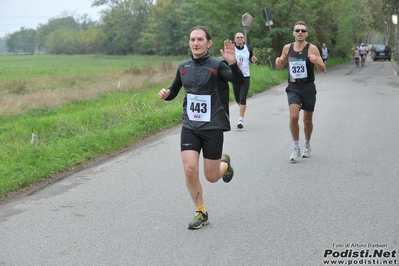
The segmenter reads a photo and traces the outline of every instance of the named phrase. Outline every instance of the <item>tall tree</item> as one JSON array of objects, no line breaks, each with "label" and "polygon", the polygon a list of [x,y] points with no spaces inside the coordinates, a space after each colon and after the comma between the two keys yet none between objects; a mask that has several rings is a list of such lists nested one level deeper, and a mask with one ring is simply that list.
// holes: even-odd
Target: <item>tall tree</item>
[{"label": "tall tree", "polygon": [[111,8],[103,12],[102,17],[102,26],[105,37],[103,44],[108,54],[122,54],[133,53],[137,45],[137,42],[142,32],[147,26],[147,22],[150,11],[150,5],[154,2],[150,0],[99,0],[93,2],[93,6],[107,5]]},{"label": "tall tree", "polygon": [[85,30],[80,32],[79,36],[79,40],[81,44],[82,50],[85,53],[89,54],[100,53],[104,52],[104,50],[102,46],[102,42],[105,38],[104,34],[102,30],[99,26],[90,26]]},{"label": "tall tree", "polygon": [[5,35],[5,42],[7,46],[7,51],[11,53],[18,53],[20,50],[20,45],[21,39],[20,41],[20,36],[17,31],[13,33]]},{"label": "tall tree", "polygon": [[156,4],[151,6],[151,14],[148,19],[148,27],[141,35],[141,39],[139,42],[139,48],[141,52],[152,54],[171,55],[181,54],[186,51],[187,44],[183,47],[179,41],[184,33],[182,32],[180,15],[177,11],[182,4],[187,1],[181,0],[158,0]]},{"label": "tall tree", "polygon": [[19,33],[21,37],[20,39],[21,41],[19,49],[25,53],[28,54],[33,54],[37,48],[38,44],[38,38],[37,31],[33,29],[29,29],[21,28],[21,31],[20,29]]},{"label": "tall tree", "polygon": [[5,39],[6,44],[9,52],[16,53],[22,52],[28,54],[33,54],[37,48],[38,41],[37,32],[33,29],[27,29],[23,27],[22,26],[20,30],[6,36]]},{"label": "tall tree", "polygon": [[49,34],[46,39],[46,44],[45,42],[46,49],[49,53],[58,54],[79,54],[83,53],[83,49],[80,42],[79,37],[79,31],[75,29],[57,29]]},{"label": "tall tree", "polygon": [[47,24],[40,24],[37,28],[38,35],[39,41],[39,50],[41,50],[46,47],[45,46],[47,36],[51,33],[57,30],[64,30],[62,29],[71,30],[78,30],[82,27],[81,26],[75,19],[72,15],[67,15],[67,16],[59,18],[54,18],[49,20]]}]

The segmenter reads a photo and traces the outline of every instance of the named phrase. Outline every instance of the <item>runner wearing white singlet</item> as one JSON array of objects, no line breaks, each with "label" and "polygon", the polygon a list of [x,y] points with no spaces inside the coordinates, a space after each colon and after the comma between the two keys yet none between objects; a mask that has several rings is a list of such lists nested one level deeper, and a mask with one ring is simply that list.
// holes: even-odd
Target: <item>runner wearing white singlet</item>
[{"label": "runner wearing white singlet", "polygon": [[361,64],[363,67],[366,60],[366,57],[368,50],[364,43],[361,43],[361,46],[359,48],[361,59]]},{"label": "runner wearing white singlet", "polygon": [[356,66],[357,68],[359,65],[360,52],[358,47],[357,46],[354,50],[353,54]]}]

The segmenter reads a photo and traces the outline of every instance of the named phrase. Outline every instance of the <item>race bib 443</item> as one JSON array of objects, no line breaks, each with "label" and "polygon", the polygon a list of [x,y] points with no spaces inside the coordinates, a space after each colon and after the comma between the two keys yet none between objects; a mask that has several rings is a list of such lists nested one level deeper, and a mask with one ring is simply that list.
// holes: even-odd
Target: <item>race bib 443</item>
[{"label": "race bib 443", "polygon": [[187,113],[190,120],[195,121],[210,122],[211,112],[211,96],[209,95],[203,95],[187,94]]}]

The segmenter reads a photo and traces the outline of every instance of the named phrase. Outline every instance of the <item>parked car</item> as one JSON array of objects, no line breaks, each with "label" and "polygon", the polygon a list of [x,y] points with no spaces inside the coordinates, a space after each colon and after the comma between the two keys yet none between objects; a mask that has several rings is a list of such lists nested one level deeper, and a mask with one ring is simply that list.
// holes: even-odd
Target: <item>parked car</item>
[{"label": "parked car", "polygon": [[375,61],[379,59],[383,59],[386,60],[391,61],[391,49],[389,46],[385,45],[375,45],[372,50],[372,55],[373,61]]}]

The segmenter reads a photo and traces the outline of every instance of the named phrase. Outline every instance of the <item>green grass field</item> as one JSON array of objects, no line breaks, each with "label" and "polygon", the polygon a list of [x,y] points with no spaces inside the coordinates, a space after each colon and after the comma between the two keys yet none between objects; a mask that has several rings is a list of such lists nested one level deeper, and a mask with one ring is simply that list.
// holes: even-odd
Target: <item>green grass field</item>
[{"label": "green grass field", "polygon": [[[170,102],[165,102],[158,99],[157,94],[160,88],[169,86],[175,76],[177,64],[184,58],[136,56],[111,56],[95,55],[73,56],[36,55],[32,56],[0,56],[0,106],[4,106],[0,113],[0,196],[38,182],[62,171],[66,171],[101,156],[109,154],[128,146],[149,135],[177,124],[181,121],[181,107],[184,94],[180,94],[178,99]],[[249,95],[263,91],[282,82],[287,77],[287,70],[272,71],[267,67],[253,65],[251,69],[251,87]],[[25,84],[23,89],[18,89],[15,84]],[[120,89],[116,86],[121,81]],[[64,100],[57,102],[60,97]]]},{"label": "green grass field", "polygon": [[174,61],[179,62],[181,58],[146,56],[129,55],[124,56],[90,55],[45,55],[2,55],[0,58],[0,83],[3,83],[7,80],[15,80],[28,79],[39,77],[67,77],[77,75],[99,75],[111,72],[121,72],[133,69],[139,69],[148,66],[160,65],[165,62]]}]

